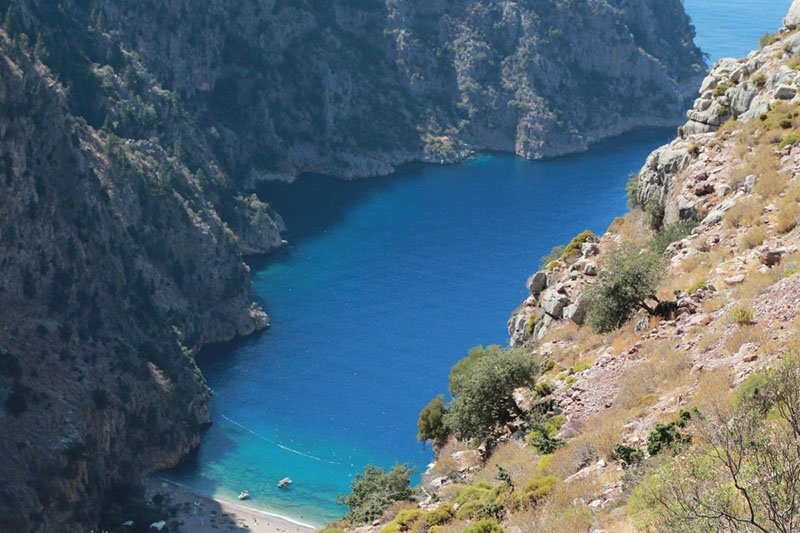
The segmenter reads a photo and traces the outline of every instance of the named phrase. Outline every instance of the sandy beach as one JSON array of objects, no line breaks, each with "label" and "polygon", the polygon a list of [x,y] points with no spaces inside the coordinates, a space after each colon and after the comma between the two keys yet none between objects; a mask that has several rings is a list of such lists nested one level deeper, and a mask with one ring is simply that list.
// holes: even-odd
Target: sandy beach
[{"label": "sandy beach", "polygon": [[150,478],[145,481],[147,497],[150,498],[159,493],[169,497],[173,505],[177,504],[179,509],[178,517],[183,523],[181,530],[190,533],[218,533],[222,531],[244,531],[256,533],[311,533],[318,530],[310,525],[300,523],[269,513],[237,504],[222,501],[198,495],[179,485],[159,478]]}]

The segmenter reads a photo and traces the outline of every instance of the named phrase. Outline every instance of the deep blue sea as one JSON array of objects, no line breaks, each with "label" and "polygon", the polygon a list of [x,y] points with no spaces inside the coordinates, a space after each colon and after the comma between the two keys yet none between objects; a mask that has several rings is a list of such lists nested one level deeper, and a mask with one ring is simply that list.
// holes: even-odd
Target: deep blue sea
[{"label": "deep blue sea", "polygon": [[[525,278],[537,268],[541,256],[586,228],[601,233],[615,217],[626,212],[624,187],[628,174],[639,169],[648,153],[674,136],[671,130],[644,130],[601,143],[587,153],[540,162],[523,161],[509,155],[489,154],[456,166],[413,165],[389,177],[349,182],[308,175],[291,184],[265,184],[258,192],[286,218],[288,246],[267,258],[252,262],[254,295],[272,316],[272,329],[242,341],[206,350],[198,360],[215,395],[212,401],[212,422],[194,459],[167,476],[200,492],[232,500],[241,489],[252,493],[250,505],[317,525],[340,517],[345,510],[334,502],[337,494],[347,492],[352,476],[369,463],[387,466],[405,461],[424,469],[432,454],[415,441],[417,412],[435,395],[446,391],[449,368],[475,344],[507,343],[506,321],[511,311],[525,298]],[[779,26],[791,0],[685,0],[698,31],[698,42],[713,61],[723,56],[741,56],[757,45],[758,36]],[[287,475],[295,481],[288,490],[277,490],[276,482]]]}]

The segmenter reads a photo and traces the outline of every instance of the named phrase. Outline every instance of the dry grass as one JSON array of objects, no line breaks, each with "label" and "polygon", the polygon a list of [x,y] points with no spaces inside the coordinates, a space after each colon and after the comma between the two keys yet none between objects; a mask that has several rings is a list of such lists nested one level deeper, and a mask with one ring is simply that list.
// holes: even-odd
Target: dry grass
[{"label": "dry grass", "polygon": [[485,481],[494,483],[498,481],[496,477],[497,471],[497,466],[501,465],[511,476],[515,486],[523,486],[527,480],[533,476],[537,469],[537,460],[538,456],[533,449],[528,446],[521,446],[516,443],[508,442],[500,445],[494,452],[489,460],[481,471],[475,475],[476,482]]},{"label": "dry grass", "polygon": [[573,342],[579,338],[581,328],[571,321],[564,325],[551,329],[546,332],[542,340],[543,343],[548,342],[560,342],[564,341]]},{"label": "dry grass", "polygon": [[750,174],[755,175],[759,178],[754,188],[754,192],[766,200],[769,200],[776,197],[786,189],[786,185],[790,176],[784,173],[779,172],[779,162],[778,158],[775,154],[772,146],[762,144],[755,148],[751,156],[739,170],[743,174],[742,179]]},{"label": "dry grass", "polygon": [[460,463],[451,455],[457,452],[469,449],[467,445],[451,438],[440,451],[434,466],[431,471],[432,477],[444,477],[452,479],[456,478],[460,473]]},{"label": "dry grass", "polygon": [[662,341],[650,341],[644,344],[640,351],[648,356],[647,360],[630,368],[623,377],[621,389],[615,401],[615,405],[620,409],[641,412],[656,402],[660,394],[687,384],[692,363],[687,353],[676,349],[672,339]]},{"label": "dry grass", "polygon": [[720,341],[722,334],[721,328],[715,327],[713,328],[703,328],[698,335],[698,341],[696,347],[700,353],[704,353],[715,345]]},{"label": "dry grass", "polygon": [[725,228],[731,228],[752,227],[758,224],[760,218],[763,212],[763,206],[762,201],[757,198],[752,196],[748,196],[740,200],[730,209],[725,213],[724,218]]},{"label": "dry grass", "polygon": [[634,324],[636,320],[635,318],[617,330],[609,334],[608,341],[613,352],[615,354],[619,355],[627,352],[640,337],[641,335],[634,330]]},{"label": "dry grass", "polygon": [[644,221],[644,212],[636,208],[625,215],[614,220],[608,229],[608,232],[618,235],[623,242],[627,243],[639,248],[644,248],[648,246],[653,238],[652,232],[648,230]]},{"label": "dry grass", "polygon": [[698,378],[698,384],[691,394],[691,404],[698,406],[721,405],[728,401],[731,397],[730,392],[733,387],[733,381],[730,369],[726,368],[717,368],[710,371],[704,371]]},{"label": "dry grass", "polygon": [[783,268],[777,267],[764,272],[753,270],[747,273],[745,281],[734,289],[733,294],[735,299],[739,301],[750,301],[757,296],[762,293],[772,285],[783,278]]},{"label": "dry grass", "polygon": [[512,513],[507,519],[510,529],[532,533],[572,532],[583,531],[588,531],[592,524],[592,515],[587,504],[598,496],[603,487],[599,479],[592,476],[572,482],[559,484],[542,504],[533,510]]},{"label": "dry grass", "polygon": [[745,251],[762,245],[766,237],[766,230],[761,226],[757,226],[752,228],[742,236],[740,243],[740,251]]},{"label": "dry grass", "polygon": [[773,217],[776,231],[781,234],[787,233],[794,229],[800,221],[800,182],[795,182],[790,186],[785,195],[778,200],[777,205],[777,209]]},{"label": "dry grass", "polygon": [[769,342],[769,337],[762,326],[757,324],[749,324],[738,326],[727,339],[725,343],[725,350],[730,355],[736,354],[743,345],[750,343],[758,344],[759,348],[766,346]]}]

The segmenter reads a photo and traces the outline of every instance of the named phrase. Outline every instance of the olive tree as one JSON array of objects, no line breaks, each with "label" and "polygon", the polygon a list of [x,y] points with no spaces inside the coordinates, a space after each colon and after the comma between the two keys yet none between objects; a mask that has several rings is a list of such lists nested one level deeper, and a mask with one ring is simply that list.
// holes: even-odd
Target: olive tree
[{"label": "olive tree", "polygon": [[657,288],[664,274],[664,263],[660,256],[648,250],[641,251],[628,247],[622,247],[611,251],[603,268],[599,272],[597,281],[588,290],[589,306],[588,323],[596,331],[602,333],[612,331],[618,328],[630,319],[638,309],[643,309],[651,315],[659,314],[664,307],[656,295]]},{"label": "olive tree", "polygon": [[530,352],[524,349],[505,350],[498,346],[473,349],[468,356],[453,367],[450,377],[450,392],[453,397],[444,416],[445,425],[460,439],[465,440],[486,438],[496,426],[508,422],[516,414],[521,414],[513,398],[513,393],[516,388],[526,385],[533,386],[538,370],[538,366]]},{"label": "olive tree", "polygon": [[421,441],[431,441],[436,445],[441,445],[445,443],[449,435],[449,431],[445,423],[446,408],[443,395],[439,395],[426,405],[420,413],[418,420],[418,430],[417,439]]},{"label": "olive tree", "polygon": [[382,515],[385,510],[394,503],[400,501],[411,501],[414,497],[414,492],[410,487],[410,479],[414,471],[409,465],[397,465],[388,471],[368,464],[363,472],[356,474],[351,485],[351,494],[337,498],[337,502],[348,507],[349,511],[345,519],[354,524],[361,524],[371,522]]}]

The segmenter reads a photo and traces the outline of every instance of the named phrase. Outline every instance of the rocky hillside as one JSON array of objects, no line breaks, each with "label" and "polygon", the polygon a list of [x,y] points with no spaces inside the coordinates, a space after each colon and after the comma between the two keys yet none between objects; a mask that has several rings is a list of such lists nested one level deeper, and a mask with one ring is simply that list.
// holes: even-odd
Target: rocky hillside
[{"label": "rocky hillside", "polygon": [[265,328],[269,319],[249,298],[249,272],[241,256],[268,252],[281,244],[282,222],[269,206],[244,191],[257,179],[315,171],[346,177],[387,173],[398,163],[415,160],[452,161],[480,149],[507,150],[531,158],[584,149],[589,142],[637,126],[671,123],[683,107],[682,95],[702,67],[690,24],[679,1],[598,0],[593,2],[379,1],[286,2],[281,0],[195,2],[0,0],[0,244],[0,423],[7,428],[0,441],[0,529],[12,531],[84,531],[97,526],[99,511],[147,473],[171,465],[197,445],[201,428],[208,423],[208,391],[192,357],[201,346]]},{"label": "rocky hillside", "polygon": [[[154,141],[126,139],[98,130],[71,112],[70,93],[33,54],[29,42],[18,34],[14,39],[0,29],[0,241],[2,248],[0,287],[0,423],[5,429],[0,440],[0,531],[84,531],[96,523],[103,499],[152,470],[170,466],[198,444],[200,429],[209,422],[207,403],[209,392],[193,361],[194,351],[203,344],[246,334],[267,325],[267,316],[248,299],[249,273],[239,256],[245,251],[266,251],[279,226],[262,203],[242,198],[228,200],[242,205],[227,225],[220,217],[201,171],[194,173]],[[241,239],[230,230],[239,225]]]},{"label": "rocky hillside", "polygon": [[112,37],[73,67],[93,71],[81,74],[81,99],[90,109],[90,123],[99,128],[108,114],[126,130],[131,106],[130,94],[108,95],[108,85],[148,84],[154,79],[184,103],[207,146],[242,180],[284,176],[310,171],[342,176],[365,176],[388,173],[399,163],[415,160],[454,161],[476,150],[500,150],[536,158],[583,150],[589,143],[636,127],[674,124],[684,109],[684,96],[691,93],[703,68],[703,59],[693,43],[693,30],[679,0],[568,2],[492,2],[484,0],[287,2],[279,0],[243,2],[210,1],[199,6],[185,2],[61,2],[59,9],[46,0],[17,1],[20,21],[51,52],[54,64],[75,63],[71,52],[104,34]]},{"label": "rocky hillside", "polygon": [[[539,364],[535,385],[517,388],[513,395],[516,406],[483,442],[440,441],[437,462],[426,474],[421,503],[395,503],[381,520],[362,531],[487,531],[783,531],[800,526],[800,511],[791,503],[797,494],[800,402],[796,396],[800,379],[800,79],[800,2],[795,2],[781,32],[762,38],[762,48],[743,59],[724,59],[714,66],[675,141],[653,153],[628,188],[632,211],[599,236],[585,232],[547,258],[542,269],[527,280],[531,295],[508,321],[513,345],[528,351]],[[427,434],[445,432],[456,402],[445,405],[444,427],[429,416]]]}]

